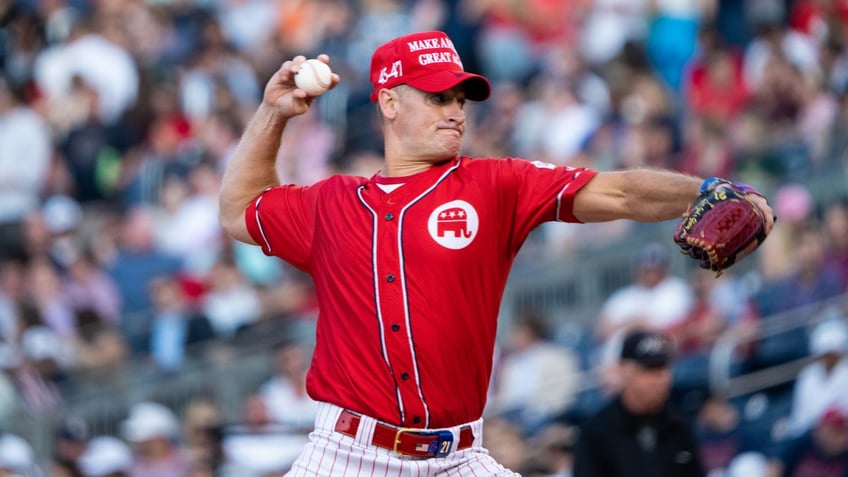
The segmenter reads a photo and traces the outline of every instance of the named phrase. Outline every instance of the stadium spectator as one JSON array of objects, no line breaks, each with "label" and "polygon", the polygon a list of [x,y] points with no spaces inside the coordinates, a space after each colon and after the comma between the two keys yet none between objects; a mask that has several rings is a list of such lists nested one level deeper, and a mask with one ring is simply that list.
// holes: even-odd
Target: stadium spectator
[{"label": "stadium spectator", "polygon": [[239,115],[235,111],[228,110],[216,112],[207,118],[196,129],[196,138],[205,153],[205,161],[211,163],[220,177],[236,147],[243,126]]},{"label": "stadium spectator", "polygon": [[192,125],[182,111],[166,109],[154,113],[148,125],[145,124],[146,140],[123,156],[117,192],[121,204],[129,207],[140,206],[158,207],[160,193],[167,179],[174,175],[184,178],[193,166],[201,159],[201,152],[193,147],[192,136],[193,132]]},{"label": "stadium spectator", "polygon": [[764,315],[771,315],[832,298],[844,292],[846,288],[839,271],[825,263],[825,239],[824,232],[812,224],[800,230],[797,239],[797,248],[792,257],[793,266],[789,275],[768,284],[756,299],[758,305]]},{"label": "stadium spectator", "polygon": [[769,462],[765,455],[759,452],[752,451],[740,454],[733,459],[727,469],[726,477],[769,477]]},{"label": "stadium spectator", "polygon": [[565,84],[573,85],[573,89],[580,100],[594,110],[602,117],[607,117],[612,111],[612,99],[608,83],[603,76],[589,66],[586,61],[580,54],[577,46],[570,42],[553,44],[548,48],[541,60],[540,73],[556,78],[560,78]]},{"label": "stadium spectator", "polygon": [[815,44],[809,37],[791,28],[777,20],[766,20],[757,25],[758,30],[756,36],[745,47],[743,69],[745,82],[756,94],[768,87],[767,82],[780,79],[772,75],[776,66],[785,72],[791,70],[817,72],[819,67]]},{"label": "stadium spectator", "polygon": [[19,307],[20,327],[19,345],[22,356],[37,372],[39,376],[51,384],[58,384],[67,377],[67,373],[73,364],[73,357],[72,342],[68,337],[64,336],[44,321],[44,316],[37,306],[25,302]]},{"label": "stadium spectator", "polygon": [[201,299],[201,308],[218,337],[231,338],[242,328],[250,326],[259,321],[262,311],[259,294],[256,288],[249,283],[234,263],[225,258],[221,258],[211,269],[207,275],[205,291]]},{"label": "stadium spectator", "polygon": [[257,102],[261,92],[256,70],[250,63],[248,58],[234,50],[226,38],[220,36],[214,22],[207,26],[204,42],[196,46],[191,56],[186,59],[185,73],[181,77],[178,84],[181,109],[185,114],[192,128],[201,127],[206,120],[217,112],[239,112],[253,107]]},{"label": "stadium spectator", "polygon": [[[26,256],[23,234],[24,221],[27,216],[39,208],[41,195],[47,183],[53,146],[47,124],[41,115],[23,100],[21,91],[13,87],[3,74],[0,78],[0,258],[6,259],[13,258],[20,259]],[[21,158],[28,158],[24,162]]]},{"label": "stadium spectator", "polygon": [[[766,282],[754,299],[764,318],[763,325],[767,326],[768,320],[785,312],[796,311],[807,305],[812,305],[837,296],[845,291],[845,286],[838,271],[825,265],[823,231],[812,226],[807,226],[798,231],[797,242],[798,247],[792,258],[793,268],[789,275],[771,282]],[[808,340],[803,327],[796,327],[765,336],[756,343],[755,351],[746,364],[751,371],[783,363],[806,356],[808,352]]]},{"label": "stadium spectator", "polygon": [[331,160],[335,152],[337,133],[324,122],[320,120],[317,109],[312,109],[307,113],[292,120],[290,124],[291,130],[287,129],[279,151],[278,166],[277,171],[283,181],[287,183],[301,183],[305,181],[319,180],[327,176],[331,171]]},{"label": "stadium spectator", "polygon": [[835,408],[830,408],[821,416],[812,429],[799,437],[790,440],[784,443],[771,459],[770,476],[801,477],[842,477],[848,470],[848,417],[843,409]]},{"label": "stadium spectator", "polygon": [[[731,336],[740,345],[734,350],[731,373],[737,373],[751,356],[752,348],[750,342],[755,340],[760,329],[760,314],[741,278],[732,270],[717,278],[713,273],[697,269],[689,273],[689,282],[694,294],[694,305],[681,323],[669,330],[669,334],[674,338],[678,346],[679,354],[674,366],[674,386],[676,393],[684,400],[687,394],[694,396],[710,387],[710,357],[715,345],[722,336]],[[699,404],[693,401],[693,408]]]},{"label": "stadium spectator", "polygon": [[103,435],[94,437],[89,441],[86,451],[80,456],[80,468],[84,477],[129,477],[129,472],[133,464],[133,458],[131,449],[125,442],[116,437]]},{"label": "stadium spectator", "polygon": [[3,432],[0,436],[0,476],[7,477],[14,477],[18,476],[29,477],[37,477],[41,472],[40,466],[37,463],[37,458],[34,450],[31,444],[22,437],[13,433]]},{"label": "stadium spectator", "polygon": [[800,371],[795,381],[791,413],[789,420],[790,432],[796,436],[805,433],[818,421],[826,411],[834,406],[848,410],[848,345],[848,327],[838,310],[829,310],[824,311],[825,320],[816,325],[810,334],[809,343],[810,353],[815,359]]},{"label": "stadium spectator", "polygon": [[706,122],[716,124],[726,124],[737,118],[747,105],[750,99],[750,92],[743,78],[741,51],[726,44],[715,26],[703,25],[699,33],[699,50],[688,65],[683,92],[688,114],[697,117]]},{"label": "stadium spectator", "polygon": [[49,263],[52,266],[61,266],[54,259],[52,252],[52,236],[45,215],[40,210],[36,210],[26,216],[23,222],[22,236],[21,239],[24,244],[22,248],[25,254],[24,260],[27,266],[32,262],[40,261]]},{"label": "stadium spectator", "polygon": [[529,477],[572,477],[574,445],[578,435],[576,427],[562,423],[555,423],[546,426],[535,436],[530,440],[525,455],[525,465],[522,475]]},{"label": "stadium spectator", "polygon": [[181,413],[181,441],[193,466],[217,468],[224,458],[220,448],[220,438],[224,422],[224,418],[218,405],[209,398],[201,397],[192,400],[186,404]]},{"label": "stadium spectator", "polygon": [[638,115],[629,126],[627,141],[629,148],[623,151],[620,160],[631,167],[670,168],[679,168],[680,157],[679,135],[678,128],[672,116],[664,115],[646,115],[642,118],[642,113],[633,112]]},{"label": "stadium spectator", "polygon": [[153,280],[150,285],[150,292],[155,309],[150,320],[150,328],[146,336],[147,352],[159,369],[168,372],[176,372],[185,364],[193,350],[193,346],[206,342],[214,337],[214,332],[206,316],[200,313],[191,305],[189,296],[182,282],[172,277],[161,277]]},{"label": "stadium spectator", "polygon": [[716,278],[712,273],[694,269],[689,276],[689,282],[695,295],[695,304],[686,318],[672,333],[676,340],[681,356],[694,355],[703,355],[709,353],[718,338],[729,331],[740,342],[755,335],[758,329],[759,313],[743,283],[741,277],[735,274],[732,270]]},{"label": "stadium spectator", "polygon": [[47,234],[47,255],[61,272],[65,272],[71,264],[80,254],[80,236],[83,225],[83,209],[75,199],[63,194],[53,194],[45,199],[40,210],[40,215]]},{"label": "stadium spectator", "polygon": [[[516,118],[523,107],[525,101],[523,88],[517,83],[503,82],[492,86],[497,93],[492,96],[491,101],[481,104],[483,110],[475,115],[474,126],[467,131],[471,138],[466,147],[469,155],[475,156],[480,154],[484,151],[495,151],[506,156],[514,149],[514,134],[516,130]],[[375,170],[379,170],[379,164]]]},{"label": "stadium spectator", "polygon": [[671,367],[674,352],[671,338],[656,332],[635,330],[628,333],[624,339],[620,354],[621,387],[619,392],[599,411],[582,424],[575,450],[574,477],[680,476],[693,477],[706,475],[702,467],[694,434],[688,423],[671,410],[668,402],[671,386]]},{"label": "stadium spectator", "polygon": [[[755,44],[746,52],[745,81],[752,89],[753,94],[751,108],[753,114],[767,125],[765,154],[758,161],[764,172],[783,181],[787,181],[806,176],[811,170],[811,151],[799,128],[799,124],[807,99],[804,95],[805,83],[808,75],[818,71],[815,49],[809,49],[809,45],[801,47],[805,50],[798,53],[797,57],[787,56],[777,53],[768,53],[760,59],[759,55],[764,52],[752,53],[757,49]],[[781,38],[797,38],[795,32],[772,32],[770,33],[778,36],[765,42],[779,42]],[[810,61],[810,65],[799,65],[793,61]],[[761,66],[751,66],[759,61],[763,61]],[[767,46],[777,51],[779,47]],[[800,38],[802,46],[805,40]],[[751,73],[758,68],[758,73]]]},{"label": "stadium spectator", "polygon": [[826,2],[814,0],[799,0],[794,2],[789,10],[787,20],[789,25],[794,29],[808,36],[821,43],[831,38],[836,37],[843,33],[848,24],[848,6],[842,2]]},{"label": "stadium spectator", "polygon": [[41,51],[33,65],[34,79],[38,87],[46,96],[48,100],[60,99],[71,91],[75,78],[81,78],[95,90],[99,98],[97,112],[98,118],[106,124],[113,124],[137,101],[139,90],[139,77],[138,66],[130,54],[125,48],[106,36],[110,32],[108,23],[104,17],[81,15],[75,15],[72,19],[68,37],[63,41]]},{"label": "stadium spectator", "polygon": [[490,454],[501,464],[520,471],[525,464],[525,460],[528,450],[529,442],[523,439],[521,429],[515,424],[506,419],[497,416],[486,419],[486,425],[483,429],[483,439],[486,444]]},{"label": "stadium spectator", "polygon": [[117,175],[113,172],[120,168],[121,156],[131,147],[134,137],[123,122],[107,123],[97,114],[100,101],[99,92],[79,76],[74,76],[72,83],[72,88],[68,95],[57,99],[47,111],[56,137],[56,151],[60,156],[61,172],[67,176],[65,188],[69,194],[82,204],[90,204],[112,199],[117,187]]},{"label": "stadium spectator", "polygon": [[821,75],[806,72],[799,83],[800,109],[795,127],[809,156],[806,163],[808,173],[812,170],[820,170],[828,159],[827,155],[832,126],[838,113],[839,103],[836,97],[829,91],[826,79]]},{"label": "stadium spectator", "polygon": [[183,269],[194,276],[201,277],[208,273],[224,249],[224,243],[217,217],[218,207],[216,195],[219,183],[219,178],[213,164],[202,161],[190,167],[184,176],[176,173],[168,174],[163,178],[156,207],[153,208],[154,222],[155,247],[164,253],[180,258],[183,264]]},{"label": "stadium spectator", "polygon": [[634,254],[632,264],[633,275],[631,283],[615,291],[601,306],[598,333],[601,338],[607,339],[619,330],[635,327],[644,327],[667,330],[681,323],[694,304],[694,296],[690,285],[683,279],[671,273],[669,269],[669,255],[665,245],[658,243],[650,243],[642,247]]},{"label": "stadium spectator", "polygon": [[40,51],[46,47],[47,37],[44,33],[42,23],[36,10],[33,5],[14,2],[3,7],[4,23],[4,28],[8,33],[8,37],[4,41],[4,51],[0,58],[3,70],[12,84],[16,86],[23,86],[31,81],[33,62]]},{"label": "stadium spectator", "polygon": [[178,440],[180,434],[179,421],[174,412],[167,407],[159,403],[151,401],[144,401],[133,404],[126,419],[121,422],[121,436],[131,445],[133,456],[133,462],[128,473],[128,477],[184,477],[190,467],[190,461],[188,456]]},{"label": "stadium spectator", "polygon": [[758,451],[757,446],[742,423],[740,413],[728,399],[718,394],[712,394],[706,398],[699,409],[695,425],[695,435],[698,446],[698,451],[705,470],[708,475],[724,475],[723,472],[729,472],[735,458],[745,453]]},{"label": "stadium spectator", "polygon": [[666,0],[650,2],[651,10],[651,20],[645,40],[645,49],[653,69],[668,87],[675,91],[680,91],[687,66],[690,60],[695,54],[698,44],[699,27],[708,21],[713,13],[713,2],[681,2]]},{"label": "stadium spectator", "polygon": [[513,421],[526,436],[534,435],[545,426],[563,416],[576,398],[579,370],[578,358],[568,349],[551,341],[544,318],[526,311],[513,324],[509,334],[507,347],[494,374],[488,410]]},{"label": "stadium spectator", "polygon": [[[694,175],[709,176],[719,176],[732,174],[736,167],[736,160],[728,132],[735,125],[727,120],[720,121],[704,116],[695,115],[690,119],[683,134],[687,136],[686,141],[680,152],[678,166],[681,171]],[[710,104],[716,104],[713,100]]]},{"label": "stadium spectator", "polygon": [[[622,77],[613,76],[608,80],[613,97],[618,99],[614,103],[616,108],[615,113],[623,120],[626,127],[624,134],[625,147],[621,150],[621,157],[617,161],[617,166],[633,167],[639,165],[638,161],[643,155],[639,149],[630,156],[629,142],[633,140],[629,131],[632,126],[659,118],[675,118],[675,104],[677,99],[669,93],[667,89],[647,66],[640,50],[635,50],[621,60]],[[642,146],[637,142],[634,146]]]},{"label": "stadium spectator", "polygon": [[514,154],[520,154],[524,157],[536,157],[540,160],[560,165],[571,165],[573,159],[578,153],[581,145],[599,125],[601,117],[599,112],[589,105],[585,104],[579,96],[574,84],[563,85],[563,79],[546,73],[535,77],[533,92],[536,93],[518,109],[515,122],[514,139]]},{"label": "stadium spectator", "polygon": [[254,0],[246,1],[224,1],[218,8],[218,20],[221,25],[226,38],[235,48],[245,51],[258,49],[272,34],[276,25],[276,20],[278,16],[275,4],[267,2]]},{"label": "stadium spectator", "polygon": [[144,349],[143,334],[151,325],[149,317],[153,310],[149,288],[154,279],[160,277],[175,276],[182,268],[182,263],[179,258],[163,253],[155,248],[152,211],[145,207],[133,207],[119,218],[120,224],[117,234],[116,249],[105,267],[117,286],[122,299],[120,329],[128,341],[131,350],[136,353]]},{"label": "stadium spectator", "polygon": [[585,22],[581,30],[581,53],[592,66],[603,65],[613,60],[630,44],[639,44],[643,42],[647,34],[648,28],[648,16],[649,2],[644,1],[614,0],[600,0],[592,2],[586,14]]},{"label": "stadium spectator", "polygon": [[20,262],[12,260],[0,262],[0,335],[5,348],[0,359],[1,367],[5,368],[13,356],[14,352],[7,348],[17,342],[19,330],[18,305],[23,302],[26,290],[24,276],[24,267]]},{"label": "stadium spectator", "polygon": [[842,198],[838,198],[824,205],[823,220],[823,227],[827,241],[826,244],[825,261],[827,266],[835,268],[840,271],[843,281],[848,291],[848,200]]},{"label": "stadium spectator", "polygon": [[359,2],[357,12],[351,19],[351,24],[347,32],[349,43],[343,58],[346,63],[351,69],[351,77],[358,81],[360,88],[366,88],[369,71],[370,57],[371,52],[379,45],[392,38],[417,29],[410,12],[399,0],[365,0]]},{"label": "stadium spectator", "polygon": [[694,306],[694,295],[691,286],[686,280],[671,273],[669,269],[669,256],[665,245],[658,243],[651,243],[641,247],[634,255],[632,261],[632,281],[612,293],[601,305],[595,331],[600,347],[600,365],[606,368],[604,379],[613,381],[606,384],[614,389],[616,385],[614,381],[615,369],[621,350],[621,339],[627,331],[638,328],[647,328],[652,330],[669,332],[682,324]]},{"label": "stadium spectator", "polygon": [[244,399],[242,404],[241,421],[237,424],[226,426],[223,430],[220,444],[223,457],[219,470],[221,477],[260,477],[266,475],[278,475],[289,469],[307,441],[306,435],[298,432],[294,432],[282,425],[275,423],[262,396],[258,394],[251,394]]},{"label": "stadium spectator", "polygon": [[89,447],[90,433],[88,424],[83,420],[73,416],[67,416],[59,425],[52,437],[52,454],[51,464],[60,466],[70,474],[70,477],[82,477],[79,461],[81,457],[85,454]]},{"label": "stadium spectator", "polygon": [[262,384],[258,393],[267,409],[273,421],[291,432],[301,432],[311,429],[318,411],[318,405],[306,392],[306,374],[309,362],[309,353],[307,348],[304,344],[294,341],[288,341],[276,345],[273,354],[273,365],[274,373],[271,378]]},{"label": "stadium spectator", "polygon": [[74,348],[73,353],[74,370],[84,371],[95,371],[95,373],[89,373],[89,377],[102,382],[120,382],[120,366],[125,363],[130,351],[123,336],[114,324],[106,322],[95,310],[88,308],[77,308],[75,315],[80,329],[78,338],[73,343]]},{"label": "stadium spectator", "polygon": [[77,252],[68,265],[61,284],[63,292],[74,311],[89,310],[97,315],[97,321],[112,327],[116,327],[120,324],[121,302],[122,298],[114,281],[102,268],[97,262],[93,250],[87,248]]},{"label": "stadium spectator", "polygon": [[808,226],[812,220],[815,205],[813,196],[805,185],[797,183],[786,183],[778,188],[774,195],[774,209],[779,218],[769,238],[758,251],[758,268],[764,280],[769,282],[781,279],[787,276],[796,265],[793,261],[793,251],[798,248],[800,231]]},{"label": "stadium spectator", "polygon": [[66,341],[78,336],[79,331],[73,308],[69,300],[63,292],[63,284],[57,268],[45,257],[36,257],[29,261],[25,276],[28,293],[28,300],[37,310],[44,325]]}]

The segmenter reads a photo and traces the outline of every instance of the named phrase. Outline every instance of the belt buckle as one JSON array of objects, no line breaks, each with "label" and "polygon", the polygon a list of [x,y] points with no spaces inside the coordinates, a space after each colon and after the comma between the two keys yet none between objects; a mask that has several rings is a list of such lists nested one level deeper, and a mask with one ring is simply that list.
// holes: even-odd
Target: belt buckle
[{"label": "belt buckle", "polygon": [[423,444],[416,444],[416,451],[429,453],[429,457],[445,457],[450,453],[454,437],[452,432],[448,430],[430,431],[423,432],[417,429],[405,428],[398,428],[395,435],[393,448],[393,452],[399,455],[409,457],[422,457],[416,454],[411,454],[403,451],[398,448],[401,441],[401,435],[405,433],[414,434],[420,437],[431,437],[434,439],[427,445],[427,449],[423,448]]}]

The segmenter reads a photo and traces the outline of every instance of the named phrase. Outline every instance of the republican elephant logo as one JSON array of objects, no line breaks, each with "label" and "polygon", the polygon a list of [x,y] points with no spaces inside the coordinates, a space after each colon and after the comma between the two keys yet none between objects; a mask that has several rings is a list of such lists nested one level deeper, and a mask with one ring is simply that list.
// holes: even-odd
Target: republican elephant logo
[{"label": "republican elephant logo", "polygon": [[444,237],[446,232],[452,232],[455,238],[461,237],[468,238],[472,235],[467,227],[468,223],[467,219],[467,215],[463,209],[459,207],[454,207],[440,212],[437,219],[437,236]]},{"label": "republican elephant logo", "polygon": [[477,212],[471,204],[461,200],[454,200],[438,207],[432,212],[428,221],[428,229],[431,236],[435,241],[446,248],[455,249],[462,249],[472,242],[478,230],[479,222]]}]

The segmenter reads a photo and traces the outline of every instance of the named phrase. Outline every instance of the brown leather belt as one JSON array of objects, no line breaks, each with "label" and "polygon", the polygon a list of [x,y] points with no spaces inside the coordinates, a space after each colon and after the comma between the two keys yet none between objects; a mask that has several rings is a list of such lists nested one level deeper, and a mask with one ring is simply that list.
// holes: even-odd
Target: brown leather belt
[{"label": "brown leather belt", "polygon": [[[415,429],[396,427],[377,422],[375,426],[371,443],[376,446],[390,450],[401,456],[421,458],[444,457],[451,452],[454,437],[453,433],[447,430],[437,430]],[[355,438],[362,417],[353,411],[343,410],[340,415],[335,425],[335,431]],[[474,437],[471,425],[465,425],[460,430],[457,450],[469,448],[473,445]]]}]

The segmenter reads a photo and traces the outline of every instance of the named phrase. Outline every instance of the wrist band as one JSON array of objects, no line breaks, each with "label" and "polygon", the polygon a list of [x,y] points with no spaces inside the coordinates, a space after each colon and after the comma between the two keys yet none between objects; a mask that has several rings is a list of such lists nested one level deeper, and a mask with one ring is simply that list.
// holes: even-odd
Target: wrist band
[{"label": "wrist band", "polygon": [[711,177],[704,180],[701,185],[699,190],[701,194],[711,191],[720,184],[724,184],[733,185],[731,181],[718,177]]},{"label": "wrist band", "polygon": [[735,183],[723,178],[717,177],[710,177],[703,181],[700,187],[700,192],[703,193],[710,192],[720,185],[725,184],[733,187],[743,192],[756,194],[763,196],[754,187],[743,183]]}]

